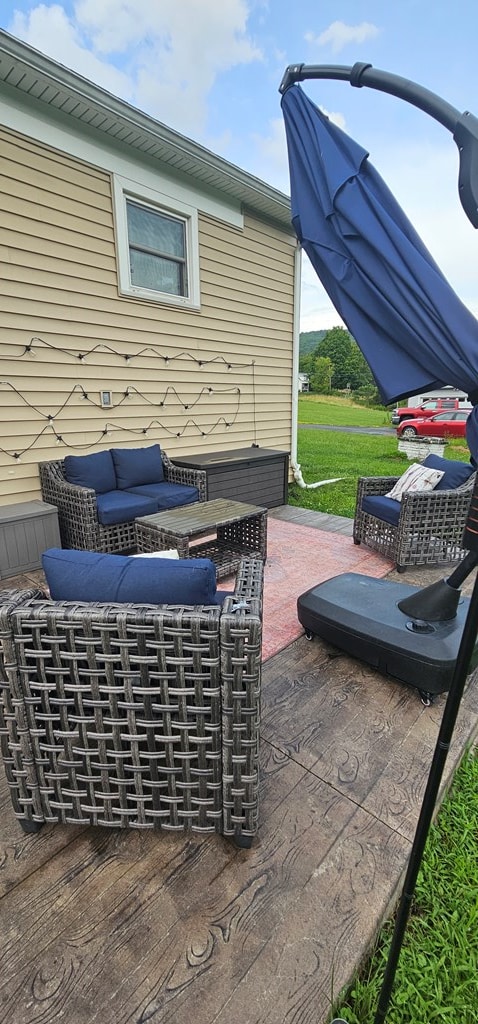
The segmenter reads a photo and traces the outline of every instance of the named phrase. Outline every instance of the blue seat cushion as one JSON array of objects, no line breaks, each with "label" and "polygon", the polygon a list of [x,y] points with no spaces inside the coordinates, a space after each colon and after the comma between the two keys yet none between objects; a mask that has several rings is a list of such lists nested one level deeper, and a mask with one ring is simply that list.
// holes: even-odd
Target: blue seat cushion
[{"label": "blue seat cushion", "polygon": [[170,560],[158,558],[141,558],[68,549],[51,548],[42,555],[43,568],[52,599],[69,601],[131,603],[142,604],[205,605],[222,604],[224,593],[216,591],[216,573],[214,563],[207,558]]},{"label": "blue seat cushion", "polygon": [[362,511],[395,526],[398,525],[401,507],[399,501],[382,496],[365,496],[362,501]]},{"label": "blue seat cushion", "polygon": [[137,517],[154,514],[158,508],[156,498],[140,495],[136,495],[116,489],[103,494],[97,494],[98,521],[103,525],[113,525],[134,520]]},{"label": "blue seat cushion", "polygon": [[63,461],[64,476],[69,483],[84,487],[91,488],[99,494],[114,490],[117,486],[115,470],[111,454],[108,449],[107,451],[81,456],[67,455]]},{"label": "blue seat cushion", "polygon": [[121,489],[129,489],[140,485],[152,483],[160,483],[164,478],[164,472],[159,443],[144,448],[128,449],[110,449],[116,475],[116,482],[115,486]]},{"label": "blue seat cushion", "polygon": [[475,471],[474,467],[470,464],[455,460],[449,460],[438,456],[434,454],[429,454],[423,462],[422,465],[435,469],[441,470],[445,473],[433,490],[447,490],[454,489],[464,484]]},{"label": "blue seat cushion", "polygon": [[197,488],[193,486],[164,482],[162,483],[151,483],[129,488],[127,492],[133,495],[142,495],[154,498],[157,504],[157,510],[159,511],[168,509],[182,505],[193,503],[199,501],[199,493]]}]

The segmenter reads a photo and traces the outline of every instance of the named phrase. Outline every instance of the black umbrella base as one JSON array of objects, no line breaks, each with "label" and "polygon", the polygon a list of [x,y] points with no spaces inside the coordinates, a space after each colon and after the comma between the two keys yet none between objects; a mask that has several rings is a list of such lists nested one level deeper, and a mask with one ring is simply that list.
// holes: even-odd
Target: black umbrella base
[{"label": "black umbrella base", "polygon": [[353,573],[345,573],[332,578],[310,589],[298,598],[297,607],[298,618],[309,639],[318,636],[351,655],[366,662],[381,672],[416,688],[425,704],[431,703],[433,696],[449,689],[470,600],[459,595],[456,617],[443,621],[433,621],[412,617],[398,607],[399,602],[420,592],[421,588]]}]

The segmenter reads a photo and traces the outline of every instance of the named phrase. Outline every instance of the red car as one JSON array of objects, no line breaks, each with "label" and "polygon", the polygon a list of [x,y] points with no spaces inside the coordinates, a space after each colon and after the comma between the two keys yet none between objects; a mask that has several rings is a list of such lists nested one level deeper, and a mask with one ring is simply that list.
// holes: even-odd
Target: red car
[{"label": "red car", "polygon": [[405,439],[409,439],[417,436],[438,437],[465,437],[466,423],[470,410],[460,410],[456,411],[442,412],[428,418],[408,420],[403,421],[397,428],[397,437]]}]

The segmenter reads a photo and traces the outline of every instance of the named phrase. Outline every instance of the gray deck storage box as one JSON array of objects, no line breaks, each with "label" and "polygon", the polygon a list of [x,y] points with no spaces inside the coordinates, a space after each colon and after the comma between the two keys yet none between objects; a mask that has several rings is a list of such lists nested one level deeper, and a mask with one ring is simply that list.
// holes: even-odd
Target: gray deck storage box
[{"label": "gray deck storage box", "polygon": [[187,456],[173,456],[176,465],[207,471],[207,500],[218,498],[225,498],[269,508],[287,503],[288,471],[289,452],[252,447]]},{"label": "gray deck storage box", "polygon": [[61,547],[57,510],[56,506],[48,504],[40,500],[32,500],[7,506],[0,507],[0,579],[18,575],[29,570],[41,568],[41,555],[48,547]]}]

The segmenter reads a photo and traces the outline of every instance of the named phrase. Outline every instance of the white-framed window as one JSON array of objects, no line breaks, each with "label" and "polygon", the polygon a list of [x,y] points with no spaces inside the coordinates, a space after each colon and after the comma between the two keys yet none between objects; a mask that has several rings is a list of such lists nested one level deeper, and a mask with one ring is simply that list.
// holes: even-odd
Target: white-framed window
[{"label": "white-framed window", "polygon": [[114,175],[114,188],[117,249],[120,293],[146,300],[200,309],[199,276],[198,226],[197,210],[160,192]]}]

